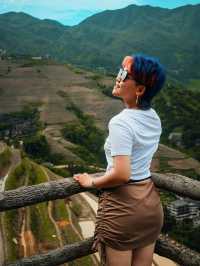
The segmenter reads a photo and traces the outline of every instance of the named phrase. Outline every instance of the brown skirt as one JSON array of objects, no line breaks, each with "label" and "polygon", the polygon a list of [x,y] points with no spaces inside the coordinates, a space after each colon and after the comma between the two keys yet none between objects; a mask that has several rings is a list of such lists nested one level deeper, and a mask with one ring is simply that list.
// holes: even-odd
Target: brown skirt
[{"label": "brown skirt", "polygon": [[101,265],[106,265],[105,250],[105,245],[117,250],[131,250],[136,248],[143,247],[156,241],[158,238],[162,228],[164,216],[163,210],[158,189],[155,186],[151,178],[143,181],[131,183],[127,183],[123,185],[105,190],[100,194],[99,198],[94,237],[94,243],[92,248],[100,253]]}]

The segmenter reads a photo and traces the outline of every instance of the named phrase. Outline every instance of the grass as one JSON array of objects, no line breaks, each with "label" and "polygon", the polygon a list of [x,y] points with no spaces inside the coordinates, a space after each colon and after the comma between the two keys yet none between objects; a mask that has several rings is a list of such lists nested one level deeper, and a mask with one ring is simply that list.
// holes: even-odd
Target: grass
[{"label": "grass", "polygon": [[7,148],[1,153],[0,154],[0,169],[2,169],[6,167],[10,164],[11,160],[10,162],[12,154],[12,153],[10,149],[11,148]]},{"label": "grass", "polygon": [[64,169],[52,168],[51,171],[52,171],[56,174],[63,177],[71,177],[71,173],[66,169]]},{"label": "grass", "polygon": [[[53,206],[53,216],[57,222],[67,222],[62,226],[60,226],[61,233],[63,240],[65,244],[71,244],[80,241],[80,239],[74,231],[70,223],[69,222],[69,218],[67,210],[65,204],[64,200],[55,200]],[[77,259],[73,261],[68,263],[69,265],[70,266],[82,266],[82,265],[86,266],[90,266],[92,265],[92,261],[90,256],[85,256],[85,257]],[[80,208],[80,204],[78,207],[76,206],[78,208]]]},{"label": "grass", "polygon": [[76,74],[85,74],[86,70],[85,70],[82,68],[76,67],[75,65],[69,64],[64,64],[64,66],[65,66],[70,70],[74,72]]},{"label": "grass", "polygon": [[166,157],[159,157],[159,172],[162,172],[163,173],[170,170],[171,168],[169,164],[168,166],[168,162],[170,160]]},{"label": "grass", "polygon": [[[30,213],[31,217],[30,222],[31,220],[31,228],[37,240],[41,242],[46,242],[46,241],[50,242],[52,246],[56,247],[58,243],[56,238],[52,238],[52,235],[56,235],[56,231],[53,224],[52,223],[49,218],[48,213],[48,202],[43,202],[31,207],[31,211]],[[30,162],[29,171],[29,185],[34,185],[45,182],[48,182],[48,179],[44,172],[40,166],[34,163],[29,161]]]},{"label": "grass", "polygon": [[52,223],[49,218],[48,213],[47,206],[48,208],[48,202],[44,202],[31,207],[31,230],[32,230],[37,241],[45,243],[48,242],[52,247],[50,248],[56,248],[58,247],[58,243],[57,239],[52,237],[52,235],[56,235],[56,231],[53,224]]},{"label": "grass", "polygon": [[2,222],[3,228],[3,232],[5,241],[4,245],[6,246],[6,261],[10,262],[15,260],[18,259],[19,259],[19,245],[17,245],[13,242],[13,238],[14,238],[18,239],[19,233],[19,223],[17,222],[19,219],[19,214],[18,210],[9,210],[11,211],[7,211],[1,215]]},{"label": "grass", "polygon": [[[71,225],[69,223],[69,225],[62,229],[62,236],[64,237],[65,243],[65,244],[69,244],[77,242],[81,241],[80,240],[80,239],[74,231]],[[92,262],[92,260],[90,256],[86,256],[81,258],[80,258],[68,263],[69,265],[70,266],[80,266],[84,265],[85,266],[89,266],[93,265]]]},{"label": "grass", "polygon": [[[17,245],[13,242],[13,238],[16,238],[18,241],[20,230],[20,226],[19,222],[20,218],[19,210],[9,210],[11,211],[7,211],[2,214],[2,222],[4,230],[4,236],[6,240],[6,248],[7,246],[6,258],[8,261],[12,261],[18,259],[19,257],[19,245]],[[26,162],[24,161],[14,169],[7,178],[5,185],[5,190],[11,190],[23,185],[25,181],[25,169],[24,167]]]},{"label": "grass", "polygon": [[[54,227],[48,216],[47,206],[48,202],[44,202],[30,207],[25,207],[30,209],[30,227],[36,239],[36,241],[50,244],[51,248],[55,248],[58,246],[57,239],[52,237],[52,235],[57,235]],[[47,181],[47,178],[41,168],[36,164],[32,162],[28,159],[24,158],[21,163],[11,173],[7,179],[5,189],[8,190],[16,188],[24,185],[27,177],[28,179],[28,185],[32,185]],[[14,238],[19,239],[19,235],[21,230],[19,221],[21,220],[20,214],[21,213],[17,210],[6,211],[3,217],[3,221],[4,231],[6,238],[7,246],[8,250],[7,255],[7,260],[11,261],[15,260],[19,258],[19,245],[16,246],[12,239]]]},{"label": "grass", "polygon": [[68,222],[69,219],[65,204],[64,200],[60,199],[58,200],[56,200],[52,203],[54,203],[53,206],[54,207],[53,210],[53,216],[56,221],[65,220],[67,220]]},{"label": "grass", "polygon": [[12,170],[7,179],[5,185],[5,190],[11,190],[19,187],[24,185],[25,181],[26,173],[26,167],[27,163],[25,159],[23,161]]},{"label": "grass", "polygon": [[73,213],[77,216],[75,217],[80,217],[81,213],[81,205],[75,202],[73,202],[72,207],[71,206]]},{"label": "grass", "polygon": [[94,75],[88,77],[88,78],[93,80],[98,81],[102,79],[102,76],[98,74],[94,74]]},{"label": "grass", "polygon": [[197,91],[200,89],[200,79],[191,79],[187,86],[188,88],[188,89],[192,90]]},{"label": "grass", "polygon": [[39,60],[29,59],[29,60],[20,66],[23,67],[31,67],[36,66],[47,65],[51,65],[56,63],[52,60],[47,59],[43,59]]},{"label": "grass", "polygon": [[75,68],[74,73],[79,74],[85,74],[83,73],[85,72],[80,69],[76,69]]},{"label": "grass", "polygon": [[[56,234],[56,230],[48,215],[48,201],[32,206],[26,208],[30,208],[30,228],[37,242],[41,244],[48,245],[48,249],[54,249],[59,247],[58,239],[52,236]],[[6,189],[12,189],[25,184],[27,177],[28,179],[28,185],[33,185],[48,181],[48,178],[45,173],[43,169],[38,165],[34,163],[27,158],[24,158],[21,163],[12,172],[7,180],[6,185]],[[21,231],[19,220],[20,222],[20,213],[16,210],[13,210],[6,212],[3,219],[4,223],[4,231],[6,235],[6,239],[8,250],[7,258],[8,262],[13,261],[19,258],[19,245],[17,245],[13,242],[13,238],[19,239],[20,229]],[[53,211],[52,215],[56,222],[66,221],[64,226],[60,227],[61,235],[64,241],[64,244],[68,244],[80,241],[79,237],[77,236],[69,222],[68,212],[67,211],[64,200],[55,200],[53,203]],[[69,263],[69,266],[93,265],[90,256],[86,256]]]},{"label": "grass", "polygon": [[158,192],[160,193],[161,203],[162,201],[163,205],[167,205],[176,200],[176,197],[174,193],[173,192],[163,191]]}]

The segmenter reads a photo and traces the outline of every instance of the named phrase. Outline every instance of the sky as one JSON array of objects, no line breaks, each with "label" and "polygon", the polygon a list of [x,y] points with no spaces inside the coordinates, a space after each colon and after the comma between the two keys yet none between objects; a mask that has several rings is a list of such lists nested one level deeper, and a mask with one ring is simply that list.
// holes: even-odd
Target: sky
[{"label": "sky", "polygon": [[164,1],[156,0],[95,0],[76,0],[72,1],[68,0],[57,0],[53,1],[49,0],[0,0],[0,14],[11,11],[24,12],[29,14],[35,17],[42,19],[46,18],[56,20],[65,25],[75,25],[79,23],[87,17],[99,12],[109,9],[113,10],[116,9],[123,8],[131,4],[142,5],[146,5],[157,6],[167,8],[174,8],[185,5],[190,4],[199,4],[200,0],[163,0]]}]

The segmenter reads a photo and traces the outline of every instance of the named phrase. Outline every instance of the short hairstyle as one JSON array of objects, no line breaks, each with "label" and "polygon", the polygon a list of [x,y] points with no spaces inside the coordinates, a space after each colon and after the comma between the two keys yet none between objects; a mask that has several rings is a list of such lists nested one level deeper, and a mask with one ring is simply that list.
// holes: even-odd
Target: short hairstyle
[{"label": "short hairstyle", "polygon": [[160,64],[159,60],[157,58],[153,57],[146,56],[141,54],[134,54],[136,55],[132,55],[133,61],[133,63],[131,67],[131,73],[130,73],[136,82],[145,86],[146,88],[144,93],[140,99],[139,97],[138,106],[142,109],[149,109],[151,106],[151,101],[152,99],[162,88],[166,79],[166,72],[164,66]]}]

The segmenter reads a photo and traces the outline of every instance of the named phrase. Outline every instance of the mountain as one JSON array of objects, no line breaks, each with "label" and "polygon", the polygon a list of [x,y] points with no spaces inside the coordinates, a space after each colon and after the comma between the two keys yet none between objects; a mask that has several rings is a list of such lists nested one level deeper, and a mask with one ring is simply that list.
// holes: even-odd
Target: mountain
[{"label": "mountain", "polygon": [[143,6],[131,5],[125,8],[116,10],[108,10],[94,15],[86,19],[78,25],[70,27],[61,24],[55,21],[37,19],[24,13],[19,13],[11,12],[0,15],[0,48],[4,48],[10,53],[27,53],[32,55],[41,54],[49,54],[62,62],[66,61],[89,68],[103,67],[113,73],[116,69],[124,55],[136,53],[142,53],[159,57],[161,62],[165,65],[170,76],[184,83],[194,80],[200,80],[200,55],[200,33],[198,26],[200,23],[200,4],[196,5],[188,5],[173,9],[169,9],[147,6]]},{"label": "mountain", "polygon": [[51,20],[40,20],[33,17],[24,13],[9,12],[2,15],[0,15],[0,30],[1,36],[0,43],[0,47],[6,49],[10,53],[30,54],[34,55],[40,53],[38,54],[43,54],[50,53],[53,48],[56,41],[66,28],[61,24],[55,21]]}]

